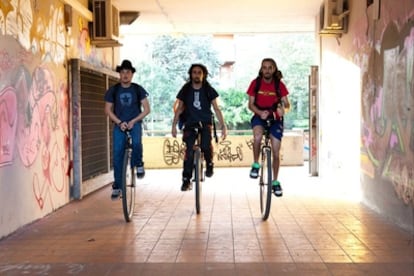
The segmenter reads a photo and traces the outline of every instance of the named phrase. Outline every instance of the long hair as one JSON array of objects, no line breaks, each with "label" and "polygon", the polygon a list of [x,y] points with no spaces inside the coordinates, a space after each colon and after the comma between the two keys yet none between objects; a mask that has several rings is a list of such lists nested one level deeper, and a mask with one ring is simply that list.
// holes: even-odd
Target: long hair
[{"label": "long hair", "polygon": [[275,67],[275,71],[272,76],[275,80],[281,80],[283,77],[282,73],[278,68],[276,63],[274,59],[270,58],[264,58],[261,63],[261,66],[259,70],[258,77],[262,78],[263,76],[262,70],[262,66],[264,62],[270,62]]},{"label": "long hair", "polygon": [[192,77],[191,75],[193,68],[198,67],[203,71],[203,79],[202,81],[203,85],[208,83],[207,79],[208,75],[208,71],[206,66],[200,63],[195,63],[191,65],[188,71],[188,76],[189,74],[188,81],[188,82],[192,82]]}]

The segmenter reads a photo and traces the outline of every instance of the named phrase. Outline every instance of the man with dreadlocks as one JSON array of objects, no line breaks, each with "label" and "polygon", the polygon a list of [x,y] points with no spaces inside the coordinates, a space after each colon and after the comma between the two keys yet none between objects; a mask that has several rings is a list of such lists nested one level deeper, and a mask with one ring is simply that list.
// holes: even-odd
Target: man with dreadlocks
[{"label": "man with dreadlocks", "polygon": [[253,132],[253,162],[250,173],[250,178],[258,178],[260,166],[259,161],[260,149],[266,120],[270,117],[275,119],[270,129],[271,144],[273,159],[273,191],[276,196],[283,196],[282,186],[278,180],[278,175],[280,163],[280,154],[281,142],[283,135],[283,115],[290,109],[290,104],[287,96],[289,93],[286,87],[282,81],[282,73],[279,71],[275,61],[269,57],[262,60],[261,67],[259,71],[258,77],[251,82],[247,92],[249,98],[248,103],[248,107],[254,114],[251,120],[251,125]]},{"label": "man with dreadlocks", "polygon": [[193,167],[193,148],[196,138],[196,133],[193,126],[202,126],[201,133],[201,150],[203,151],[206,164],[206,177],[211,177],[213,174],[213,163],[212,132],[212,114],[211,107],[212,105],[221,127],[222,138],[225,139],[227,135],[227,130],[222,113],[217,101],[218,93],[210,84],[207,80],[208,72],[206,66],[197,63],[191,65],[188,71],[189,79],[177,94],[177,104],[175,108],[172,126],[172,136],[177,137],[177,124],[182,113],[185,112],[185,120],[183,130],[183,140],[186,145],[185,157],[183,163],[182,182],[181,191],[192,190],[191,180]]}]

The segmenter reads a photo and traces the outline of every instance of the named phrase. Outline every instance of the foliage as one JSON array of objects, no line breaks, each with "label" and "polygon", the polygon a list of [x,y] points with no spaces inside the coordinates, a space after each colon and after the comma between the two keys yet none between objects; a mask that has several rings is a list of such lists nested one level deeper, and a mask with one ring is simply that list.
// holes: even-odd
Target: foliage
[{"label": "foliage", "polygon": [[234,62],[232,69],[232,75],[233,83],[227,88],[221,88],[219,53],[214,49],[212,36],[171,36],[165,35],[145,38],[145,42],[141,41],[134,42],[134,48],[143,47],[140,58],[135,52],[131,59],[136,66],[137,71],[134,80],[141,84],[150,94],[150,102],[152,110],[147,120],[150,129],[169,130],[173,114],[172,108],[176,95],[181,87],[188,79],[188,70],[192,63],[202,63],[206,65],[209,71],[209,81],[218,91],[220,96],[219,100],[226,123],[230,130],[250,129],[251,112],[247,107],[247,99],[246,90],[251,81],[258,75],[261,60],[266,57],[271,57],[275,59],[284,76],[283,80],[290,93],[291,110],[285,117],[285,128],[308,128],[308,80],[315,50],[314,36],[310,34],[280,34],[234,35],[234,60],[224,60]]},{"label": "foliage", "polygon": [[192,63],[203,63],[209,70],[209,81],[214,85],[215,81],[214,79],[218,74],[220,68],[217,53],[212,46],[212,36],[182,36],[176,37],[163,35],[155,37],[145,50],[147,53],[147,58],[140,60],[135,60],[136,67],[135,80],[143,86],[150,94],[149,98],[151,106],[151,112],[147,119],[150,125],[159,125],[153,128],[169,129],[173,115],[173,105],[176,95],[181,87],[188,80],[188,70]]},{"label": "foliage", "polygon": [[246,93],[242,91],[233,88],[223,91],[219,91],[220,97],[220,104],[224,118],[229,129],[250,129],[250,123],[249,125],[251,114],[247,107],[248,99]]}]

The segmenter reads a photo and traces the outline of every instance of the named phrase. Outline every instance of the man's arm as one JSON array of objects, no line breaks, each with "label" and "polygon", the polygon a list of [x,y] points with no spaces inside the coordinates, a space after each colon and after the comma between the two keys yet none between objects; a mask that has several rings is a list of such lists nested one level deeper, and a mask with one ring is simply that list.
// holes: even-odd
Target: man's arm
[{"label": "man's arm", "polygon": [[179,117],[184,110],[184,104],[182,100],[178,99],[177,100],[177,106],[174,107],[174,115],[172,124],[172,128],[171,132],[173,137],[176,137],[177,135],[177,125],[179,118]]},{"label": "man's arm", "polygon": [[248,106],[249,110],[250,110],[255,114],[256,114],[261,118],[264,120],[265,119],[269,116],[270,112],[267,110],[262,110],[258,109],[256,105],[255,104],[255,96],[250,96],[249,94],[249,99]]},{"label": "man's arm", "polygon": [[145,98],[141,100],[142,109],[143,109],[141,113],[136,117],[129,122],[128,123],[128,128],[131,129],[135,123],[143,120],[150,112],[150,106],[149,102],[147,98]]},{"label": "man's arm", "polygon": [[281,99],[282,102],[284,107],[284,111],[285,113],[289,112],[290,108],[290,104],[289,100],[287,96],[283,96]]},{"label": "man's arm", "polygon": [[212,103],[214,111],[219,121],[221,127],[222,133],[222,137],[224,140],[227,136],[227,129],[226,124],[225,124],[223,115],[217,101],[217,98],[216,98],[214,99],[213,99],[211,103]]},{"label": "man's arm", "polygon": [[105,114],[116,124],[118,125],[123,122],[117,117],[113,111],[113,108],[114,104],[110,102],[105,102]]}]

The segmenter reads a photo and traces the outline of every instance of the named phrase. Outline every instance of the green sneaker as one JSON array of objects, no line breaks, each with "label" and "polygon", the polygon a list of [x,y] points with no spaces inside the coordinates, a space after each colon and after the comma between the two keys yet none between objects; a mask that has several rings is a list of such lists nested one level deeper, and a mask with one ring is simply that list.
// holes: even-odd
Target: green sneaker
[{"label": "green sneaker", "polygon": [[250,173],[250,178],[254,178],[254,179],[258,178],[259,174],[260,164],[256,162],[254,164],[253,162]]},{"label": "green sneaker", "polygon": [[276,180],[275,180],[273,181],[272,182],[272,187],[273,193],[276,195],[274,196],[281,197],[283,194],[283,192],[280,182]]}]

